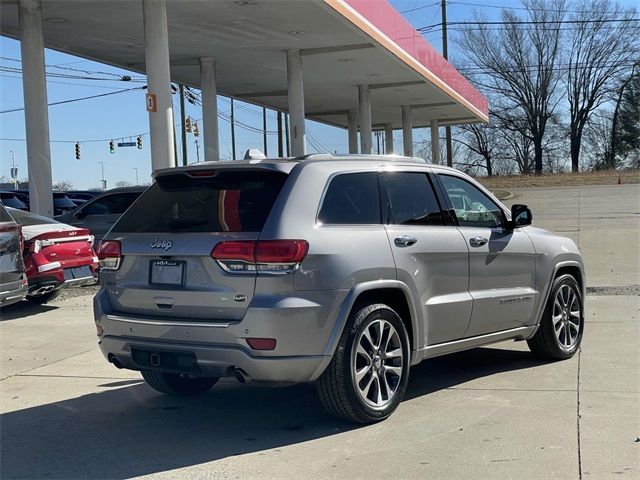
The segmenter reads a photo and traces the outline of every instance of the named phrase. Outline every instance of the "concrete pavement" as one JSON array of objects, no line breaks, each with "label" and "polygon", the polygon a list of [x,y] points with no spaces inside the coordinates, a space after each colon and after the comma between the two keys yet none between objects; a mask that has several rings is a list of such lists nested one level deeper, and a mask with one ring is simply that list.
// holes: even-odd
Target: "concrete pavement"
[{"label": "concrete pavement", "polygon": [[[333,419],[323,411],[312,386],[304,385],[275,389],[239,385],[231,380],[218,383],[209,393],[197,398],[170,398],[149,389],[135,372],[118,370],[106,363],[97,349],[89,297],[72,298],[51,306],[5,309],[0,324],[0,478],[262,478],[321,479],[436,478],[599,479],[640,477],[640,431],[640,303],[636,295],[606,295],[627,291],[611,287],[637,285],[637,255],[637,207],[620,220],[597,219],[612,208],[591,197],[596,192],[620,204],[617,193],[592,187],[570,196],[582,212],[574,215],[564,195],[554,199],[549,191],[522,191],[517,201],[532,205],[537,226],[576,228],[587,263],[590,286],[605,287],[586,301],[586,330],[581,353],[565,362],[540,362],[530,355],[524,343],[508,342],[427,361],[412,369],[407,397],[390,420],[371,426],[356,426]],[[638,199],[638,186],[621,195],[631,202]],[[598,230],[612,239],[612,244],[594,241]],[[548,211],[554,203],[565,213],[565,220]]]},{"label": "concrete pavement", "polygon": [[636,184],[621,185],[586,186],[578,187],[513,189],[514,197],[504,203],[525,203],[532,209],[535,225],[568,236],[576,242],[582,253],[587,272],[588,286],[619,286],[640,285],[640,242],[638,234],[640,230],[640,185]]}]

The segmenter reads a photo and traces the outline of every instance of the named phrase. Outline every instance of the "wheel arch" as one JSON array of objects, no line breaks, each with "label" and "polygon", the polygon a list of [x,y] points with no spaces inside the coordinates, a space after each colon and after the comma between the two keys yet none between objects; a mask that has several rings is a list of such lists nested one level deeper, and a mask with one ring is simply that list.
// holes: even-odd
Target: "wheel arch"
[{"label": "wheel arch", "polygon": [[550,276],[546,280],[545,290],[542,297],[542,301],[539,304],[538,310],[536,313],[536,325],[539,325],[547,302],[551,291],[551,287],[554,281],[558,276],[567,273],[575,277],[579,285],[583,299],[586,292],[586,280],[584,271],[584,267],[581,261],[572,259],[559,261],[555,264]]},{"label": "wheel arch", "polygon": [[350,314],[355,309],[367,302],[374,303],[385,303],[395,310],[401,318],[407,329],[409,337],[412,361],[414,365],[416,358],[416,351],[422,346],[418,343],[424,336],[419,321],[415,306],[411,300],[410,288],[402,282],[395,280],[379,280],[361,283],[355,286],[348,293],[337,316],[334,327],[328,341],[324,353],[325,359],[313,375],[312,380],[320,376],[331,360]]}]

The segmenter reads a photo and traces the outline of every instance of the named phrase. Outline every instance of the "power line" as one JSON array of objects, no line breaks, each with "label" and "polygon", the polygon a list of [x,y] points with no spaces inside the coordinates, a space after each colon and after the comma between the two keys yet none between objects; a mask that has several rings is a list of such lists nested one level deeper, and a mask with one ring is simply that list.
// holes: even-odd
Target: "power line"
[{"label": "power line", "polygon": [[[63,70],[77,72],[89,75],[105,75],[115,77],[110,80],[120,81],[146,81],[145,76],[133,77],[129,75],[124,75],[111,72],[95,71],[82,69],[78,69],[61,65],[44,65],[48,68],[55,68]],[[23,62],[19,59],[10,57],[0,56],[0,59],[19,63]],[[64,75],[66,74],[58,74],[51,72],[47,72],[53,76]],[[5,67],[9,69],[14,67]],[[110,79],[99,79],[102,80],[108,80]]]},{"label": "power line", "polygon": [[[549,68],[556,72],[569,71],[591,65],[591,62],[578,62],[571,65],[569,64],[556,64]],[[457,69],[460,73],[467,74],[473,74],[475,73],[480,74],[485,73],[487,74],[496,72],[493,70],[488,68],[476,66],[462,67],[457,67]],[[504,70],[504,73],[515,73],[528,72],[536,70],[541,66],[537,65],[527,65],[529,66],[524,66],[517,69],[510,69]],[[606,68],[619,66],[622,67],[632,67],[635,63],[635,61],[626,62],[606,63],[597,65],[598,68]]]},{"label": "power line", "polygon": [[[628,18],[624,19],[608,19],[568,20],[524,20],[502,21],[470,21],[448,22],[447,26],[465,26],[472,25],[476,26],[497,25],[536,25],[540,24],[545,25],[585,24],[594,23],[624,23],[640,21],[640,18]],[[431,30],[437,27],[441,27],[443,23],[435,23],[437,24],[417,28],[416,30],[422,32],[427,30]]]},{"label": "power line", "polygon": [[[47,80],[47,83],[52,83],[70,86],[79,86],[83,87],[104,89],[113,90],[119,90],[120,87],[100,85],[95,85],[73,82],[67,82],[55,80]],[[0,74],[0,77],[7,78],[22,80],[22,76],[6,75]]]},{"label": "power line", "polygon": [[[114,92],[110,92],[96,95],[66,100],[50,103],[47,105],[48,107],[58,105],[70,103],[85,100],[108,96],[131,91],[144,89],[147,87],[134,87],[132,88],[119,90]],[[9,113],[20,111],[24,110],[24,106],[19,108],[17,108],[1,111],[0,110],[0,114]]]},{"label": "power line", "polygon": [[439,2],[435,2],[437,3],[434,3],[418,7],[414,7],[410,9],[398,12],[401,14],[411,13],[415,11],[439,5]]},{"label": "power line", "polygon": [[473,3],[456,1],[447,1],[448,5],[474,6],[479,7],[491,8],[505,10],[518,10],[527,11],[550,12],[575,13],[585,13],[602,14],[602,11],[590,11],[572,10],[564,9],[560,10],[554,9],[540,9],[523,7],[494,5],[490,4]]}]

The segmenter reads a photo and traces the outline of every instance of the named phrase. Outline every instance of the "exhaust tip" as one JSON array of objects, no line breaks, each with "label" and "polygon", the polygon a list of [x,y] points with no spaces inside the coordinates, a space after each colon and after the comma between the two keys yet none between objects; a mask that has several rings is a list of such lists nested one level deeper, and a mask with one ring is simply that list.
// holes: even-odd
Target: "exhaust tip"
[{"label": "exhaust tip", "polygon": [[243,370],[238,368],[234,368],[232,373],[238,382],[242,384],[246,384],[251,382],[251,377]]},{"label": "exhaust tip", "polygon": [[121,362],[118,360],[119,359],[112,354],[109,354],[108,359],[109,362],[113,364],[116,368],[121,369],[123,368]]}]

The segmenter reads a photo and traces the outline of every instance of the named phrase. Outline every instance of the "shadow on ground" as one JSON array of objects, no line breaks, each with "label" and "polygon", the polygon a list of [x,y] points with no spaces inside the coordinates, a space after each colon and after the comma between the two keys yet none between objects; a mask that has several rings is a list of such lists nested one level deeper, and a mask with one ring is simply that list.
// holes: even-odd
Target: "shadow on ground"
[{"label": "shadow on ground", "polygon": [[[123,478],[160,472],[253,452],[267,456],[278,455],[278,449],[285,446],[342,433],[355,428],[368,428],[334,419],[324,412],[311,385],[300,385],[276,389],[254,387],[222,382],[206,395],[193,398],[177,398],[158,395],[143,384],[124,382],[96,385],[107,390],[57,402],[8,413],[0,416],[1,456],[0,478]],[[482,348],[426,361],[412,369],[407,398],[414,398],[499,372],[530,368],[540,364],[528,352],[487,348]]]},{"label": "shadow on ground", "polygon": [[45,305],[32,304],[25,300],[5,307],[0,309],[0,321],[6,321],[24,318],[60,308],[57,306],[43,304]]}]

